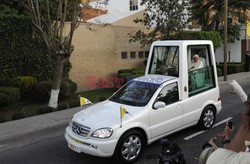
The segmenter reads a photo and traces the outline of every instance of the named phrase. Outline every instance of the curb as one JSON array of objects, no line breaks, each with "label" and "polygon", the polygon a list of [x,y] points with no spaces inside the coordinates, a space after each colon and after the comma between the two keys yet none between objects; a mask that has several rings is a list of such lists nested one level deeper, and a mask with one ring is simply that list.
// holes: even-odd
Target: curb
[{"label": "curb", "polygon": [[72,108],[62,111],[55,112],[42,115],[35,116],[22,119],[8,122],[0,124],[0,153],[8,150],[15,147],[20,147],[31,143],[35,143],[43,140],[55,137],[62,136],[64,133],[64,131],[70,120],[74,114],[87,107],[88,106],[84,107],[80,107]]}]

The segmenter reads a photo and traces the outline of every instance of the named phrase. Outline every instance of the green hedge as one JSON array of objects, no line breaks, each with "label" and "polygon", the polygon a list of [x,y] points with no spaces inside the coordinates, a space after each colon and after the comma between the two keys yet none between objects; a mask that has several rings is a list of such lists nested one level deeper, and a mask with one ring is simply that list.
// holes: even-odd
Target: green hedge
[{"label": "green hedge", "polygon": [[[242,72],[246,71],[245,70],[245,64],[243,63],[238,63],[236,64],[227,64],[227,74],[232,74]],[[219,64],[218,63],[217,68],[220,68],[222,72],[223,75],[224,73],[224,66],[223,64]]]},{"label": "green hedge", "polygon": [[80,100],[78,99],[74,99],[69,102],[69,107],[72,108],[80,106]]},{"label": "green hedge", "polygon": [[124,83],[122,84],[124,84],[129,81],[129,80],[134,78],[137,77],[144,76],[145,74],[145,68],[134,68],[130,69],[126,69],[118,70],[118,77],[120,78],[124,78]]},{"label": "green hedge", "polygon": [[20,112],[16,113],[14,113],[11,118],[12,120],[16,120],[20,119],[25,118],[25,117],[24,113]]},{"label": "green hedge", "polygon": [[[55,65],[55,58],[48,56],[47,48],[42,38],[40,39],[38,38],[34,39],[34,31],[31,20],[28,16],[20,15],[0,14],[0,34],[1,38],[0,45],[1,52],[0,59],[0,85],[8,85],[10,79],[19,76],[31,76],[35,77],[39,81],[46,81],[51,80],[53,73]],[[63,77],[68,77],[68,73],[72,66],[71,66],[70,62],[67,62],[64,68]]]},{"label": "green hedge", "polygon": [[223,75],[221,68],[217,68],[217,76],[219,77]]},{"label": "green hedge", "polygon": [[77,88],[77,83],[76,83],[69,79],[63,79],[63,81],[65,81],[69,83],[70,85],[70,93],[72,93],[76,92]]},{"label": "green hedge", "polygon": [[37,84],[37,82],[36,78],[29,76],[17,76],[19,77],[12,78],[11,81],[11,86],[19,88],[21,90],[21,94],[22,98],[27,97],[35,96],[34,95],[34,90]]},{"label": "green hedge", "polygon": [[0,98],[4,98],[0,100],[0,105],[4,105],[20,101],[21,97],[21,93],[19,88],[10,87],[6,87],[2,86],[1,88],[0,86]]},{"label": "green hedge", "polygon": [[132,73],[132,69],[120,69],[122,70],[118,70],[118,77],[119,75],[119,74],[126,73]]},{"label": "green hedge", "polygon": [[214,31],[213,32],[209,31],[211,32],[205,31],[181,31],[183,32],[178,32],[175,34],[170,36],[170,38],[166,38],[166,39],[171,40],[211,40],[213,42],[214,48],[215,49],[220,47],[221,45],[221,38],[219,33]]},{"label": "green hedge", "polygon": [[7,102],[7,95],[3,93],[0,92],[0,106],[3,105],[5,105]]},{"label": "green hedge", "polygon": [[47,106],[43,106],[45,107],[37,108],[36,114],[38,115],[52,112],[53,110],[53,108]]},{"label": "green hedge", "polygon": [[52,86],[51,82],[49,81],[41,81],[43,82],[39,82],[36,87],[35,90],[35,97],[41,100],[42,101],[48,101],[49,99],[50,94]]},{"label": "green hedge", "polygon": [[69,108],[69,104],[65,103],[61,103],[63,104],[59,104],[57,108],[58,111],[63,110]]},{"label": "green hedge", "polygon": [[29,76],[33,76],[40,81],[41,80],[47,80],[51,78],[52,74],[52,69],[53,71],[51,60],[47,54],[47,49],[42,39],[34,39],[32,35],[35,33],[33,33],[32,24],[30,18],[24,16],[16,15],[6,15],[0,14],[0,30],[1,42],[0,47],[1,51],[0,60],[0,83],[7,85],[10,79],[14,77],[25,75]]},{"label": "green hedge", "polygon": [[[52,86],[52,83],[49,81],[43,81],[38,83],[35,89],[35,97],[43,101],[48,101],[49,99],[50,94]],[[77,88],[77,84],[76,83],[69,79],[63,79],[61,84],[60,91],[60,97],[64,97],[69,96],[75,92]]]}]

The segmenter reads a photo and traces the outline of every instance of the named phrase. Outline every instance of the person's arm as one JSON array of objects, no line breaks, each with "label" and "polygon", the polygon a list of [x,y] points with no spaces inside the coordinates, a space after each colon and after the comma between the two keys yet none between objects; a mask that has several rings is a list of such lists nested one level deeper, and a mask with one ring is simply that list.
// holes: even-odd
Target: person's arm
[{"label": "person's arm", "polygon": [[234,92],[238,95],[244,104],[244,109],[241,115],[241,123],[240,127],[237,132],[235,136],[232,140],[226,147],[228,149],[236,152],[245,151],[245,140],[250,140],[249,125],[249,117],[247,114],[249,111],[249,105],[247,101],[247,97],[245,93],[239,84],[234,80],[233,81],[229,83],[232,87]]},{"label": "person's arm", "polygon": [[222,139],[223,140],[222,144],[223,142],[223,147],[227,149],[228,145],[231,141],[230,137],[231,139],[231,135],[232,133],[234,128],[232,126],[232,129],[229,128],[228,123],[229,122],[227,122],[223,132],[218,134],[218,137],[219,135]]}]

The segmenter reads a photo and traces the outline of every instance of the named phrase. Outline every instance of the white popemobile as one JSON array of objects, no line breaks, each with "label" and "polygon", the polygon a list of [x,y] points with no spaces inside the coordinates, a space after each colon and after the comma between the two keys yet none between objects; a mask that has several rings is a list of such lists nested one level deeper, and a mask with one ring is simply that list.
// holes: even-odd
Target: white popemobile
[{"label": "white popemobile", "polygon": [[[157,140],[180,130],[197,124],[200,128],[207,129],[211,128],[215,122],[216,114],[220,113],[221,107],[213,45],[211,41],[204,41],[200,40],[194,41],[157,41],[152,44],[146,69],[145,76],[131,80],[108,99],[102,102],[93,105],[75,114],[66,129],[65,138],[68,143],[69,148],[79,153],[81,152],[95,156],[104,157],[109,157],[113,156],[122,163],[131,163],[138,159],[142,152],[145,145],[149,144]],[[191,69],[192,59],[194,55],[199,55],[204,67],[197,69]],[[126,113],[121,118],[121,110],[125,109]]]}]

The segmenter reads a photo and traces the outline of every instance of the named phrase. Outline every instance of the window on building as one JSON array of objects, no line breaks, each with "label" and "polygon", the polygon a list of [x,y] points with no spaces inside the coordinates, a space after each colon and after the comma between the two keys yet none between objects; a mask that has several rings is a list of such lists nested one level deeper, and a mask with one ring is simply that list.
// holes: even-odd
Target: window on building
[{"label": "window on building", "polygon": [[138,10],[138,0],[130,0],[130,11],[133,11]]},{"label": "window on building", "polygon": [[149,51],[146,51],[145,54],[145,58],[148,58],[149,54]]},{"label": "window on building", "polygon": [[144,56],[144,52],[143,51],[139,51],[139,58],[143,58]]},{"label": "window on building", "polygon": [[130,57],[131,59],[135,59],[136,57],[136,52],[130,52]]},{"label": "window on building", "polygon": [[127,59],[127,52],[122,52],[121,55],[122,60],[123,59]]}]

